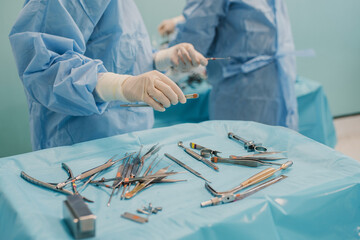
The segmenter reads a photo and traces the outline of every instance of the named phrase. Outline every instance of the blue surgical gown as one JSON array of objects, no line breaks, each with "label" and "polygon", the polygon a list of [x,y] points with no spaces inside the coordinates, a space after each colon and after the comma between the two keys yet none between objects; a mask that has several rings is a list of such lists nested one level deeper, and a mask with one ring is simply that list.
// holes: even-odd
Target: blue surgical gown
[{"label": "blue surgical gown", "polygon": [[210,119],[244,120],[260,122],[265,124],[285,126],[297,130],[298,121],[296,97],[294,89],[296,74],[294,51],[294,47],[287,10],[283,0],[188,0],[183,13],[186,20],[184,24],[180,25],[176,37],[170,45],[174,45],[181,42],[191,42],[197,50],[207,57],[231,57],[231,60],[210,61],[207,67],[208,79],[212,86],[209,101],[209,111]]},{"label": "blue surgical gown", "polygon": [[28,102],[32,142],[32,146],[34,150],[71,144],[133,131],[151,128],[154,121],[152,108],[128,108],[120,107],[121,102],[117,101],[106,103],[98,101],[94,92],[97,81],[98,73],[110,71],[121,74],[137,75],[152,70],[152,49],[148,35],[140,14],[133,0],[28,0],[25,4],[9,36],[20,77],[23,83]]}]

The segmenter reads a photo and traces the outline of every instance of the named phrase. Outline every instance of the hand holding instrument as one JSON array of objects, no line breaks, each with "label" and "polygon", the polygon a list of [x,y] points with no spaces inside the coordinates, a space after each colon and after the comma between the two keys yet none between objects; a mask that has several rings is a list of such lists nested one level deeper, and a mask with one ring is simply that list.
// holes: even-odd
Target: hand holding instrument
[{"label": "hand holding instrument", "polygon": [[[123,104],[121,105],[119,106],[121,107],[152,107],[148,104]],[[195,99],[199,97],[199,94],[195,93],[191,94],[189,94],[185,95],[185,98],[188,99]]]},{"label": "hand holding instrument", "polygon": [[209,167],[215,170],[215,171],[219,171],[219,168],[214,164],[210,161],[201,156],[190,149],[184,146],[182,141],[179,141],[178,144],[178,146],[184,149],[184,151],[197,160],[203,162],[205,164]]},{"label": "hand holding instrument", "polygon": [[228,135],[229,138],[232,139],[233,139],[243,144],[246,151],[247,150],[249,152],[254,152],[252,151],[261,152],[266,152],[267,150],[267,148],[262,146],[262,144],[255,143],[254,141],[248,141],[238,136],[231,132],[229,132]]},{"label": "hand holding instrument", "polygon": [[194,170],[179,160],[167,153],[163,154],[168,158],[170,159],[179,165],[187,170],[191,173],[200,178],[208,182],[211,182],[205,178],[198,172]]},{"label": "hand holding instrument", "polygon": [[258,191],[271,185],[286,178],[288,176],[282,175],[281,176],[271,179],[265,182],[246,191],[242,193],[236,194],[229,193],[229,194],[222,195],[219,197],[215,197],[207,201],[200,203],[201,207],[214,206],[216,205],[228,203],[240,200],[245,198],[257,192]]}]

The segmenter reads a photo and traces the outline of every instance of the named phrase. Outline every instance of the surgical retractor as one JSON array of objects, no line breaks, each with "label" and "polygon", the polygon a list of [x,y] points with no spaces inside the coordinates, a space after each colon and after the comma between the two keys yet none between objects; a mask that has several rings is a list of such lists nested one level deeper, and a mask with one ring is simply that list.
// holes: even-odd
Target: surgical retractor
[{"label": "surgical retractor", "polygon": [[229,138],[232,139],[233,139],[243,144],[246,151],[247,150],[249,152],[254,152],[252,151],[261,152],[266,152],[267,150],[267,148],[262,146],[262,144],[258,143],[253,142],[255,141],[248,141],[238,136],[231,132],[229,132],[228,135]]},{"label": "surgical retractor", "polygon": [[184,149],[184,151],[197,160],[202,162],[208,166],[209,167],[215,170],[215,171],[219,171],[219,170],[218,166],[217,166],[210,161],[196,153],[190,149],[184,146],[182,141],[179,141],[178,144],[178,146]]}]

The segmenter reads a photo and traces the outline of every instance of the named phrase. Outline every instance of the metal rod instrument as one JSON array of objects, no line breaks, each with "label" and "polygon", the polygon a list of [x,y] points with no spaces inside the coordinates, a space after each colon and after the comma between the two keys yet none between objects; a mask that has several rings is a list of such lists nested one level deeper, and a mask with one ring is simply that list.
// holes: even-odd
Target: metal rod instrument
[{"label": "metal rod instrument", "polygon": [[182,167],[187,170],[191,173],[200,178],[208,182],[211,182],[205,178],[198,172],[188,166],[179,160],[167,153],[163,154],[168,158],[170,159]]},{"label": "metal rod instrument", "polygon": [[231,57],[207,57],[209,58],[205,58],[208,60],[231,60]]}]

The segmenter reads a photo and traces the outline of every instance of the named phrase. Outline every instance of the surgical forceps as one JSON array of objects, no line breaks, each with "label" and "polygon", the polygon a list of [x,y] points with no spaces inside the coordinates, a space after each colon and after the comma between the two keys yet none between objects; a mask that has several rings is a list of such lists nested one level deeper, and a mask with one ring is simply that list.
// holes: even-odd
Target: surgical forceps
[{"label": "surgical forceps", "polygon": [[255,141],[248,141],[238,136],[231,132],[229,132],[228,135],[229,138],[232,139],[233,139],[243,144],[246,151],[247,150],[249,152],[253,152],[253,151],[262,153],[267,151],[267,148],[262,146],[262,144],[258,143],[253,142]]},{"label": "surgical forceps", "polygon": [[264,157],[264,155],[281,153],[283,152],[266,152],[262,153],[244,156],[235,156],[231,155],[230,158],[213,157],[212,156],[211,161],[215,163],[229,163],[234,164],[243,165],[251,167],[257,167],[263,165],[281,165],[283,164],[273,162],[271,162],[275,160],[286,159],[286,157]]}]

